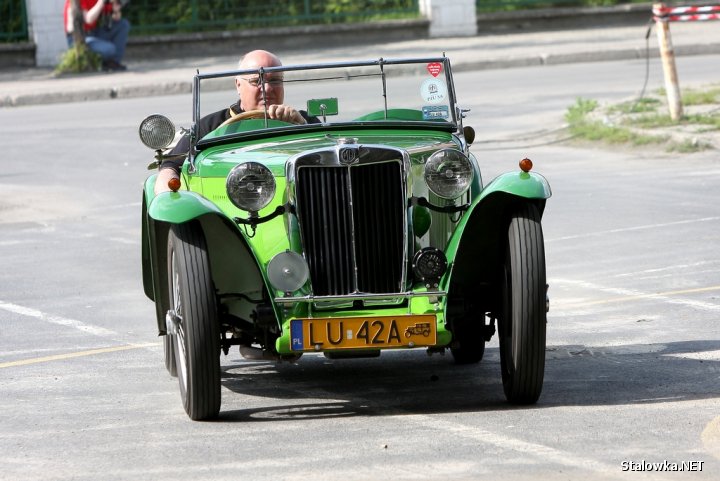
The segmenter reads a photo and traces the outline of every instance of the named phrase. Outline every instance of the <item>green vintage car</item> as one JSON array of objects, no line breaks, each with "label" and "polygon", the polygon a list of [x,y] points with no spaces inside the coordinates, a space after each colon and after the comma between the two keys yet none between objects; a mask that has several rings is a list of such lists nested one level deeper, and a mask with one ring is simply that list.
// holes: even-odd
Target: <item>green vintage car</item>
[{"label": "green vintage car", "polygon": [[[193,126],[182,134],[190,136],[190,151],[185,153],[181,179],[172,191],[154,195],[155,174],[147,178],[142,205],[142,253],[144,293],[155,303],[158,333],[163,336],[166,369],[178,377],[183,405],[192,420],[215,418],[220,410],[220,355],[237,345],[244,357],[294,362],[306,353],[321,353],[332,359],[378,356],[384,350],[421,349],[433,353],[449,349],[456,363],[477,363],[482,359],[486,342],[498,331],[504,392],[511,403],[535,403],[542,390],[548,303],[541,218],[551,191],[546,179],[533,171],[530,159],[485,185],[477,160],[470,151],[475,131],[464,124],[466,112],[457,101],[449,58],[437,57],[275,67],[195,75],[193,93]],[[287,103],[305,110],[319,122],[296,125],[268,119],[260,110],[197,138],[198,118],[235,99],[234,78],[240,75],[262,76],[282,73]],[[177,136],[174,124],[162,115],[151,115],[140,124],[142,142],[156,151],[154,166],[169,159],[167,149]]]}]

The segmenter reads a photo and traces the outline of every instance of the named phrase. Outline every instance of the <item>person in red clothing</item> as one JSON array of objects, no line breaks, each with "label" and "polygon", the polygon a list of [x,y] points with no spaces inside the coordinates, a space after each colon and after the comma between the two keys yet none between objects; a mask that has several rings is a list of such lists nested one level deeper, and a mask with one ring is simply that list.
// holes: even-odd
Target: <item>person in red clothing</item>
[{"label": "person in red clothing", "polygon": [[[119,71],[126,70],[126,66],[122,64],[130,28],[130,24],[127,19],[122,18],[122,7],[128,0],[80,0],[80,4],[83,14],[85,41],[91,51],[98,53],[102,59],[102,69],[108,71]],[[68,45],[73,46],[73,9],[71,0],[66,0],[64,11],[64,22]]]}]

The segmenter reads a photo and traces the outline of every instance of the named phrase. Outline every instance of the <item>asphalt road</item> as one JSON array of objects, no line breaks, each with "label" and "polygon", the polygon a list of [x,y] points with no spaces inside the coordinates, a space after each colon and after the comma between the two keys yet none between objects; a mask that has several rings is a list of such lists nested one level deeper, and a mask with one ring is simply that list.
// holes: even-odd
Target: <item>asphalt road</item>
[{"label": "asphalt road", "polygon": [[[449,355],[428,357],[423,351],[396,352],[371,360],[333,361],[310,354],[294,365],[244,361],[235,350],[223,360],[223,406],[219,421],[204,423],[189,422],[181,405],[176,381],[163,370],[161,344],[155,335],[153,306],[143,295],[140,272],[140,192],[151,153],[137,141],[137,125],[144,115],[160,111],[182,122],[190,115],[189,97],[166,97],[0,110],[3,167],[0,180],[0,478],[9,480],[264,479],[539,479],[716,479],[720,461],[720,216],[717,207],[720,164],[716,151],[681,156],[642,150],[624,151],[548,143],[550,137],[533,133],[561,126],[564,111],[578,96],[616,101],[630,99],[643,86],[643,62],[616,62],[457,74],[459,96],[473,110],[469,121],[478,131],[477,152],[488,180],[498,172],[515,169],[519,159],[529,155],[554,188],[544,221],[551,302],[545,386],[538,405],[519,409],[504,403],[497,346],[493,340],[480,366],[454,366]],[[716,82],[717,57],[693,57],[679,61],[680,81],[698,85]],[[693,473],[656,473],[684,462]],[[662,86],[658,68],[651,68],[650,89]]]}]

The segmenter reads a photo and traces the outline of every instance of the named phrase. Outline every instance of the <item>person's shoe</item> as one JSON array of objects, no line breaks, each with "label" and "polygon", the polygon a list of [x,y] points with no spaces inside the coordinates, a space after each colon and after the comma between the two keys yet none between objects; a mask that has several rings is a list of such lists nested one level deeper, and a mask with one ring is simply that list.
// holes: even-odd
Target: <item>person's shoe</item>
[{"label": "person's shoe", "polygon": [[114,60],[108,60],[103,62],[102,67],[103,71],[111,72],[118,71],[126,71],[127,69],[128,68],[124,65]]}]

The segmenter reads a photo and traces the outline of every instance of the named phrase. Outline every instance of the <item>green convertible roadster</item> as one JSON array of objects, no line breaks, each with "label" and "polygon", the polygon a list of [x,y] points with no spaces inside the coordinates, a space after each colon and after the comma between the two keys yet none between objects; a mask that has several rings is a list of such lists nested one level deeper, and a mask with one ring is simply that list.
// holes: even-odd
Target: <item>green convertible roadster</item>
[{"label": "green convertible roadster", "polygon": [[[469,151],[475,135],[457,101],[449,58],[438,57],[273,67],[195,75],[193,91],[193,126],[180,133],[189,137],[189,151],[183,154],[182,178],[169,191],[154,195],[155,174],[147,178],[142,205],[142,251],[144,291],[156,306],[157,330],[163,337],[166,369],[179,378],[182,401],[190,419],[216,418],[221,408],[220,355],[236,345],[247,358],[295,361],[305,353],[321,353],[330,358],[377,356],[384,350],[422,348],[432,353],[449,349],[456,363],[478,363],[483,357],[486,342],[498,333],[504,393],[511,403],[535,403],[543,386],[548,301],[541,216],[552,190],[544,177],[533,172],[530,160],[484,184],[477,159]],[[269,119],[265,111],[253,111],[198,138],[199,118],[236,98],[233,82],[238,75],[252,75],[262,79],[269,74],[282,74],[290,104],[303,109],[318,122],[297,125]],[[169,159],[168,148],[179,135],[170,119],[154,114],[143,121],[139,133],[144,144],[156,151],[153,167]]]}]

